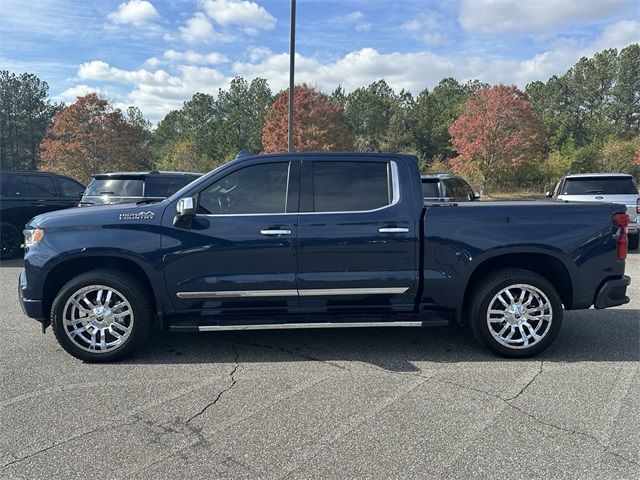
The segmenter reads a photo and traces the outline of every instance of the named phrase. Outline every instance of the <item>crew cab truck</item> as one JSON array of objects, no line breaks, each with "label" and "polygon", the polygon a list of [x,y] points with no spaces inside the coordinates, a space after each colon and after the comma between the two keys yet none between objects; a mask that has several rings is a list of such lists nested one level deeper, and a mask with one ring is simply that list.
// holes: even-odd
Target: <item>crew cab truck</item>
[{"label": "crew cab truck", "polygon": [[19,280],[19,293],[25,314],[52,328],[59,343],[70,354],[88,361],[111,361],[136,350],[154,327],[181,331],[210,331],[284,328],[422,326],[453,322],[470,326],[478,340],[498,354],[519,358],[537,354],[552,342],[561,327],[563,310],[611,307],[627,303],[625,267],[628,216],[623,205],[540,202],[473,202],[424,204],[417,158],[409,155],[354,153],[294,153],[243,157],[214,170],[161,202],[69,210],[36,216],[25,229],[25,264]]}]

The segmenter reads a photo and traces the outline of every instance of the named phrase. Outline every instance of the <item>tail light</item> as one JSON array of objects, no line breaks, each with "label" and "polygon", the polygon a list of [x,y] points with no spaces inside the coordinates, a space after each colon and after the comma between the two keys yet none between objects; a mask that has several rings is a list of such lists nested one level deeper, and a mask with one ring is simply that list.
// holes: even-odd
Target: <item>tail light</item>
[{"label": "tail light", "polygon": [[628,250],[628,226],[630,219],[629,215],[625,213],[617,213],[613,215],[613,223],[621,229],[619,236],[617,240],[617,258],[620,260],[625,260],[627,256]]},{"label": "tail light", "polygon": [[640,197],[637,198],[636,206],[637,204],[636,209],[636,213],[639,214],[640,214]]}]

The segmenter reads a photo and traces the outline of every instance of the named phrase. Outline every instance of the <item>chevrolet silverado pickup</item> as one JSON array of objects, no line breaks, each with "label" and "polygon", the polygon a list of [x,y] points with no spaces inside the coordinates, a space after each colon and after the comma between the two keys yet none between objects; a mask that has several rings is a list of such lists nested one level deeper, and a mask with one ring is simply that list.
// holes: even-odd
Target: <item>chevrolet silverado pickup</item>
[{"label": "chevrolet silverado pickup", "polygon": [[631,279],[624,275],[629,218],[623,205],[549,202],[424,202],[416,156],[393,154],[343,153],[293,153],[242,157],[210,172],[161,202],[96,207],[49,213],[32,218],[25,231],[25,260],[18,287],[24,313],[52,329],[57,340],[68,353],[87,361],[112,361],[134,351],[154,328],[176,331],[204,331],[339,327],[409,327],[450,323],[470,326],[477,340],[500,355],[518,357],[534,355],[546,348],[559,333],[564,310],[611,307],[629,302],[626,291]]}]

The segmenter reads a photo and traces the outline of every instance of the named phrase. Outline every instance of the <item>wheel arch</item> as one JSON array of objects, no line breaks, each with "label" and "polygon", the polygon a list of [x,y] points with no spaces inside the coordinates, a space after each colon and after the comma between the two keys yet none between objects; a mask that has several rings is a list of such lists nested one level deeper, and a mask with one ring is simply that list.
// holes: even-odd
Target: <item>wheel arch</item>
[{"label": "wheel arch", "polygon": [[546,279],[555,287],[566,309],[570,309],[574,302],[573,282],[569,270],[564,262],[554,255],[548,253],[516,252],[494,255],[482,261],[472,271],[466,284],[463,305],[458,316],[460,322],[464,322],[475,288],[486,275],[499,269],[515,268],[533,271]]},{"label": "wheel arch", "polygon": [[117,270],[130,274],[142,283],[147,290],[160,317],[162,310],[161,304],[158,300],[159,297],[149,275],[141,265],[129,258],[112,255],[88,255],[66,259],[56,265],[47,273],[43,285],[43,310],[45,318],[49,318],[54,298],[65,283],[80,274],[102,268]]}]

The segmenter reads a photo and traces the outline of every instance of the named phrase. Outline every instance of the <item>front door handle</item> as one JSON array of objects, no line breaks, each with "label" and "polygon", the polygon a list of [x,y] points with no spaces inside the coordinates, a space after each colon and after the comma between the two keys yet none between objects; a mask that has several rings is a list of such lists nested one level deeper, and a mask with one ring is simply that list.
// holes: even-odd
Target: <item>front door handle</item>
[{"label": "front door handle", "polygon": [[406,233],[410,232],[408,228],[398,227],[382,227],[384,228],[379,228],[379,232],[382,233]]},{"label": "front door handle", "polygon": [[292,233],[291,230],[285,229],[264,229],[266,230],[262,230],[259,232],[263,235],[270,236],[289,235]]}]

